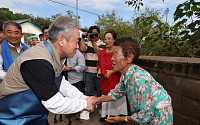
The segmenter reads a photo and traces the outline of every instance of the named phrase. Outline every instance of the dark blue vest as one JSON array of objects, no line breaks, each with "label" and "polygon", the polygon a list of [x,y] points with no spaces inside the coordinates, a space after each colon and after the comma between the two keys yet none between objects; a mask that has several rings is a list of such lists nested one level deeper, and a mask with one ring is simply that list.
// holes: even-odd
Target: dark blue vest
[{"label": "dark blue vest", "polygon": [[[48,115],[48,111],[46,109],[38,99],[34,93],[31,89],[18,93],[9,95],[2,98],[0,98],[0,125],[48,125],[48,121],[47,119]],[[57,88],[60,88],[60,84],[62,79],[62,75],[60,76],[55,78],[55,82],[57,86]],[[45,46],[49,51],[52,56],[52,52],[46,40]],[[52,58],[53,60],[53,55]]]},{"label": "dark blue vest", "polygon": [[[9,95],[2,98],[0,98],[0,125],[48,125],[48,119],[47,121],[48,113],[48,112],[42,104],[37,98],[31,89],[29,89],[29,90],[14,94]],[[58,88],[60,87],[61,79],[62,81],[62,76],[60,76],[55,78],[55,82]]]}]

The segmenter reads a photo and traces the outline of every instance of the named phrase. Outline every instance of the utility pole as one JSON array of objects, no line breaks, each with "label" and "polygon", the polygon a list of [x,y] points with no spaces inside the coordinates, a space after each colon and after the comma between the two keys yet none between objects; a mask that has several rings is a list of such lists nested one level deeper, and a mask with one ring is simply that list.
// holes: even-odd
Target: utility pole
[{"label": "utility pole", "polygon": [[77,11],[76,9],[77,13],[77,17],[76,15],[77,22],[78,20],[78,0],[76,0],[76,7]]},{"label": "utility pole", "polygon": [[166,24],[168,20],[168,18],[169,8],[167,8],[166,13]]}]

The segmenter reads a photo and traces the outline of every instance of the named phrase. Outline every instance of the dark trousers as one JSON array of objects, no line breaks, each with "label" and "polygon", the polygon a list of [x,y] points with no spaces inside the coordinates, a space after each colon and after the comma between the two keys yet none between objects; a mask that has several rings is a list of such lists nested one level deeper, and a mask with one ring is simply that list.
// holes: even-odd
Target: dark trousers
[{"label": "dark trousers", "polygon": [[71,84],[74,86],[80,91],[84,94],[85,94],[85,86],[83,81],[80,81],[76,83]]}]

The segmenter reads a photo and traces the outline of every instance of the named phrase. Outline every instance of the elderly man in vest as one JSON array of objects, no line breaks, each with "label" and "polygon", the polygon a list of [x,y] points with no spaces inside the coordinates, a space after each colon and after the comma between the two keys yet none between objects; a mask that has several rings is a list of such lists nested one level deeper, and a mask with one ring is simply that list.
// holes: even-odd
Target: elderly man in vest
[{"label": "elderly man in vest", "polygon": [[10,21],[8,21],[3,24],[3,28],[5,37],[5,39],[2,44],[0,48],[0,83],[1,83],[6,74],[6,73],[13,62],[16,58],[26,50],[29,48],[25,45],[25,44],[21,42],[21,38],[23,37],[22,28],[18,23]]},{"label": "elderly man in vest", "polygon": [[92,105],[92,102],[95,97],[89,97],[85,96],[62,77],[61,82],[55,82],[56,77],[60,76],[61,73],[64,67],[64,62],[67,57],[73,57],[79,47],[78,45],[79,39],[79,29],[80,27],[77,21],[65,16],[58,16],[50,26],[48,30],[49,40],[44,42],[43,44],[40,44],[35,47],[28,50],[18,57],[13,63],[9,69],[0,87],[0,124],[5,125],[9,124],[16,125],[28,124],[35,125],[44,125],[48,124],[47,117],[49,111],[56,114],[69,114],[81,111],[85,109],[89,111],[94,111],[94,105]]}]

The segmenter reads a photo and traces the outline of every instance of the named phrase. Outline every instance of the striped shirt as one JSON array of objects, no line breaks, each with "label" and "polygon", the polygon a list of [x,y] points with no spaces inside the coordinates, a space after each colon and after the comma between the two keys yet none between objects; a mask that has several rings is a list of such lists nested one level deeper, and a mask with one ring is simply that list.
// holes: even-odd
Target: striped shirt
[{"label": "striped shirt", "polygon": [[[95,52],[93,47],[91,41],[87,41],[89,42],[86,42],[87,50],[85,53],[86,65],[86,70],[84,71],[91,73],[97,73],[97,68],[98,56]],[[97,45],[101,50],[106,48],[105,43],[99,39],[96,43]]]}]

